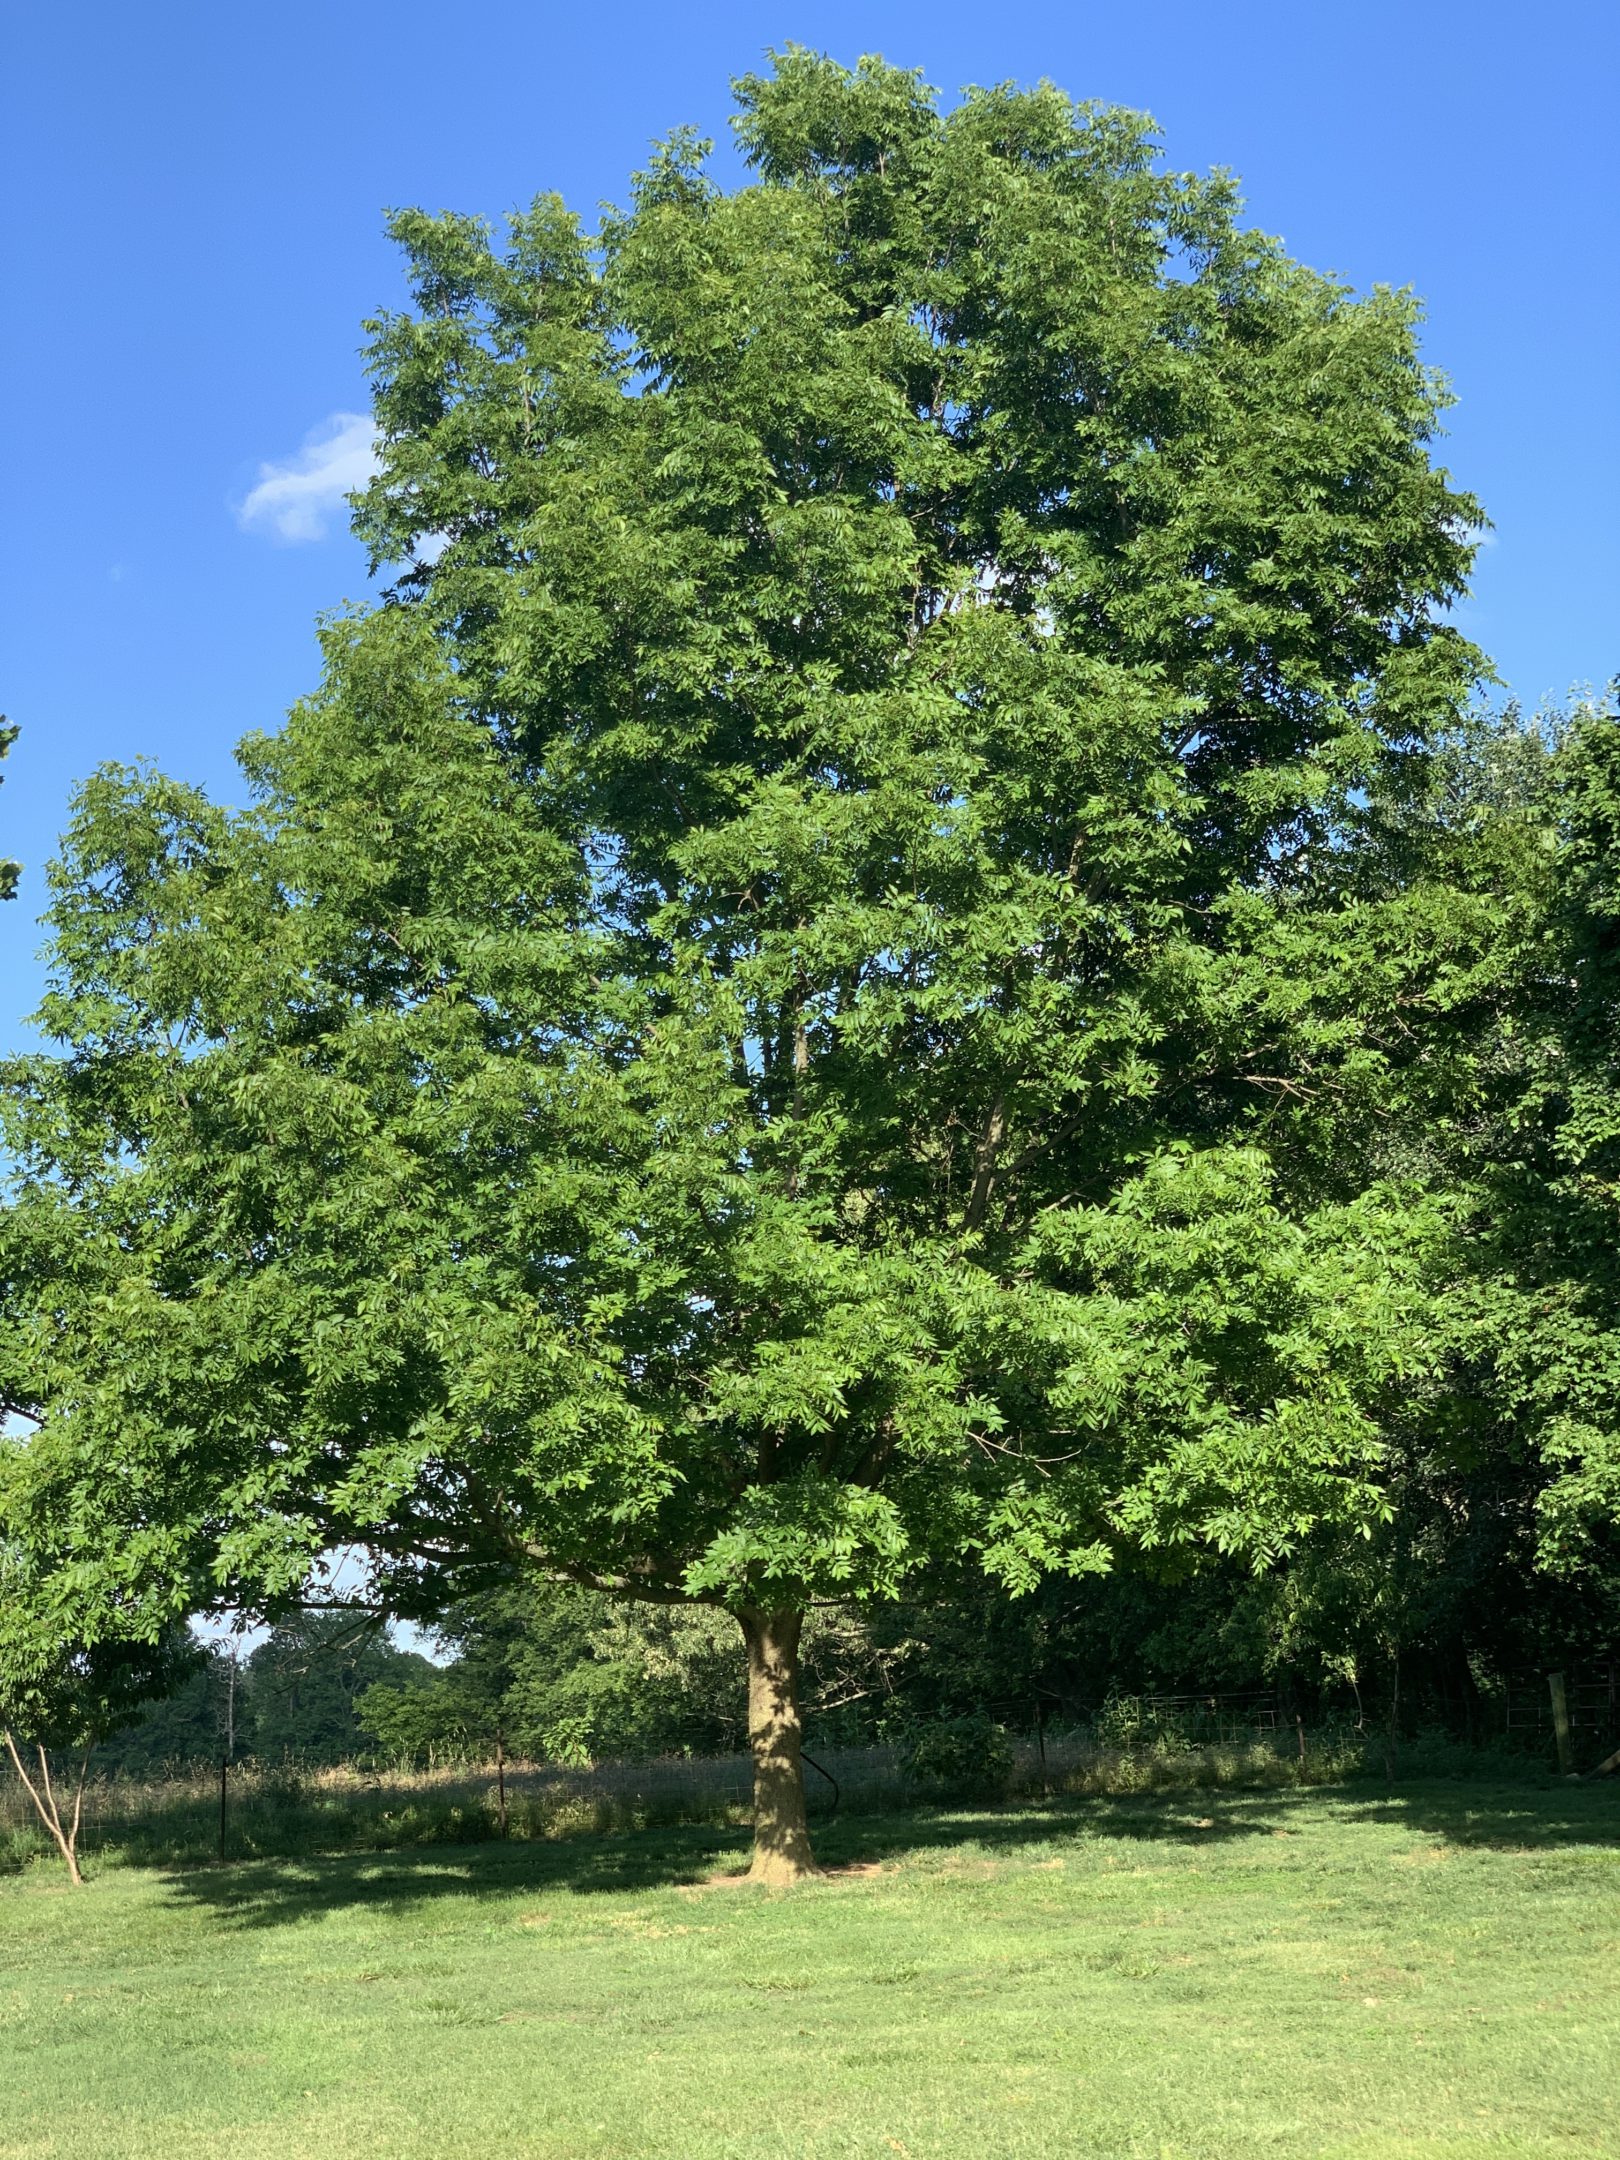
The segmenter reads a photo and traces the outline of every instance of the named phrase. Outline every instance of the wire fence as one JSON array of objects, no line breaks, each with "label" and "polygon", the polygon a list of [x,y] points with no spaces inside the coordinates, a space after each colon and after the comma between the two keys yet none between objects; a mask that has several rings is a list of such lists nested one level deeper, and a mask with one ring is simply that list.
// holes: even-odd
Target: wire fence
[{"label": "wire fence", "polygon": [[[1620,1661],[1602,1661],[1569,1667],[1563,1674],[1565,1713],[1573,1732],[1620,1740]],[[1507,1675],[1505,1697],[1506,1730],[1530,1738],[1554,1734],[1556,1726],[1555,1700],[1549,1672],[1524,1669]]]},{"label": "wire fence", "polygon": [[[399,1848],[506,1836],[534,1840],[685,1824],[747,1826],[752,1808],[752,1761],[740,1754],[577,1765],[521,1761],[452,1763],[433,1768],[249,1763],[181,1767],[166,1775],[92,1777],[85,1792],[82,1848],[154,1863]],[[1321,1783],[1392,1769],[1387,1737],[1347,1722],[1304,1726],[1273,1690],[1113,1697],[1086,1721],[999,1736],[991,1774],[948,1791],[899,1745],[815,1749],[807,1754],[807,1797],[812,1816],[878,1813],[940,1801],[1030,1802],[1061,1797]],[[1491,1751],[1433,1734],[1400,1744],[1401,1767],[1413,1774],[1468,1775],[1552,1756],[1556,1721],[1549,1675],[1513,1674],[1501,1704],[1506,1731]],[[1620,1735],[1619,1661],[1575,1668],[1562,1677],[1577,1769],[1590,1769]],[[0,1777],[0,1864],[22,1862],[44,1848],[29,1796],[8,1766]]]},{"label": "wire fence", "polygon": [[[752,1815],[752,1765],[745,1755],[576,1766],[548,1764],[467,1764],[430,1771],[254,1765],[184,1771],[172,1777],[92,1779],[86,1791],[81,1849],[144,1864],[181,1864],[473,1843],[499,1837],[535,1841],[685,1824],[733,1827],[743,1835]],[[1212,1743],[1162,1733],[1150,1743],[1123,1747],[1102,1744],[1087,1730],[1024,1735],[1001,1743],[991,1775],[970,1775],[956,1786],[916,1772],[894,1746],[818,1750],[807,1758],[807,1796],[811,1817],[878,1814],[925,1805],[1002,1807],[1081,1796],[1324,1782],[1353,1772],[1362,1757],[1355,1735],[1296,1756],[1289,1734]],[[0,1779],[0,1863],[21,1864],[46,1849],[39,1825],[18,1782]]]}]

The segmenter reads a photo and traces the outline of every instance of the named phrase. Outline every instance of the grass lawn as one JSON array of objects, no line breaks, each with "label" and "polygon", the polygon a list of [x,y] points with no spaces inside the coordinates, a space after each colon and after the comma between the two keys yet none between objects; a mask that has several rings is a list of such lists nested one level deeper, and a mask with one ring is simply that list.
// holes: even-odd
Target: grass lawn
[{"label": "grass lawn", "polygon": [[661,2160],[1047,2156],[1412,2156],[1620,2154],[1620,1794],[1603,1786],[1519,1790],[1458,1784],[1083,1801],[997,1814],[914,1814],[829,1825],[822,1856],[849,1871],[773,1896],[710,1882],[743,1859],[735,1832],[692,1830],[161,1872],[105,1867],[77,1894],[42,1866],[0,1884],[0,2156],[73,2160],[510,2160],[510,2155]]}]

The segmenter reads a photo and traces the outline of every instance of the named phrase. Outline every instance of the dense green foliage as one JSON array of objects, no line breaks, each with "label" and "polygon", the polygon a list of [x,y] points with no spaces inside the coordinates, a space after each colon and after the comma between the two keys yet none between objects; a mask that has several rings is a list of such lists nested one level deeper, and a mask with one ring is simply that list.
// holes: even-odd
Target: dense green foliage
[{"label": "dense green foliage", "polygon": [[[1140,1565],[1174,1586],[1203,1558],[1266,1583],[1265,1655],[1384,1661],[1516,1567],[1602,1575],[1614,1511],[1614,723],[1593,716],[1558,746],[1465,720],[1483,665],[1449,621],[1479,513],[1430,457],[1443,391],[1419,360],[1409,299],[1353,295],[1243,227],[1230,183],[1163,172],[1146,122],[1039,91],[975,91],[945,116],[911,74],[790,53],[738,89],[749,184],[720,191],[692,137],[673,136],[594,238],[550,197],[516,220],[504,252],[471,220],[399,214],[414,304],[372,325],[381,462],[358,525],[398,581],[386,606],[328,626],[326,683],[277,737],[243,745],[251,806],[238,815],[152,772],[110,768],[87,784],[53,882],[52,1054],[10,1069],[6,1132],[19,1169],[0,1247],[0,1402],[38,1425],[0,1464],[0,1517],[30,1584],[19,1628],[154,1639],[187,1611],[287,1611],[334,1545],[370,1553],[375,1606],[425,1619],[521,1583],[566,1582],[679,1610],[682,1653],[715,1641],[704,1605],[748,1619],[757,1746],[791,1785],[797,1616],[820,1601],[1019,1597]],[[434,1681],[465,1724],[510,1715],[587,1752],[645,1724],[635,1650]]]},{"label": "dense green foliage", "polygon": [[1515,934],[1502,961],[1503,992],[1485,1030],[1476,1098],[1485,1117],[1456,1135],[1479,1253],[1471,1357],[1459,1350],[1497,1427],[1525,1437],[1555,1474],[1535,1498],[1538,1557],[1564,1579],[1595,1581],[1620,1596],[1620,1184],[1620,718],[1590,707],[1578,713],[1546,756],[1536,797],[1506,805],[1498,824],[1531,831],[1544,853],[1511,925]]}]

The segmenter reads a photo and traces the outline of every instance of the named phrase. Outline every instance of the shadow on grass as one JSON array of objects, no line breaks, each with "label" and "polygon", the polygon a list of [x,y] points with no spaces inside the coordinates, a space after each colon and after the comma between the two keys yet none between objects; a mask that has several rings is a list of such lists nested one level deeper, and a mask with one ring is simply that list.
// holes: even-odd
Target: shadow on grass
[{"label": "shadow on grass", "polygon": [[[818,1830],[818,1856],[829,1869],[854,1869],[963,1849],[984,1861],[1110,1840],[1137,1840],[1190,1849],[1284,1833],[1301,1810],[1322,1811],[1339,1823],[1385,1824],[1455,1845],[1513,1851],[1620,1846],[1620,1788],[1479,1787],[1435,1781],[1375,1794],[1360,1786],[1248,1794],[1215,1793],[1067,1799],[1013,1809],[940,1809],[830,1821]],[[337,1908],[366,1907],[402,1912],[439,1898],[556,1892],[624,1894],[711,1883],[745,1864],[745,1836],[734,1827],[686,1826],[535,1841],[425,1847],[409,1851],[257,1860],[168,1871],[170,1894],[237,1927],[280,1925]]]},{"label": "shadow on grass", "polygon": [[[239,1926],[277,1925],[342,1905],[403,1910],[427,1899],[522,1892],[625,1893],[709,1884],[746,1865],[746,1834],[733,1827],[684,1826],[605,1834],[581,1833],[552,1841],[483,1842],[463,1847],[435,1846],[409,1851],[256,1860],[167,1870],[170,1893]],[[1206,1845],[1227,1838],[1267,1835],[1275,1826],[1224,1800],[1213,1815],[1201,1812],[1210,1795],[1136,1800],[1066,1801],[1019,1809],[931,1810],[829,1821],[817,1828],[817,1857],[830,1870],[855,1869],[964,1847],[986,1860],[1078,1840],[1138,1838]]]},{"label": "shadow on grass", "polygon": [[1368,1824],[1387,1824],[1422,1833],[1457,1846],[1510,1851],[1620,1847],[1620,1778],[1593,1782],[1477,1787],[1461,1780],[1400,1784],[1376,1795],[1363,1787],[1342,1787],[1338,1796],[1340,1818]]},{"label": "shadow on grass", "polygon": [[450,1897],[555,1891],[627,1893],[702,1883],[742,1850],[737,1830],[703,1826],[571,1837],[554,1841],[487,1841],[460,1847],[440,1845],[390,1852],[256,1860],[165,1871],[172,1896],[209,1909],[236,1926],[279,1925],[340,1907],[368,1907],[401,1912],[427,1901]]}]

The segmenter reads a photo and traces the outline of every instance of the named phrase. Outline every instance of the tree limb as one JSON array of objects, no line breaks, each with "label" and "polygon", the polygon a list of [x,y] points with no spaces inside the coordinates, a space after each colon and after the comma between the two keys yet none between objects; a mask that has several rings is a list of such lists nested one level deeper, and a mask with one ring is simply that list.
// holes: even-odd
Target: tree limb
[{"label": "tree limb", "polygon": [[997,1158],[1006,1128],[1004,1091],[998,1090],[987,1114],[975,1152],[975,1170],[964,1217],[964,1226],[970,1233],[981,1227],[989,1204],[995,1178]]}]

